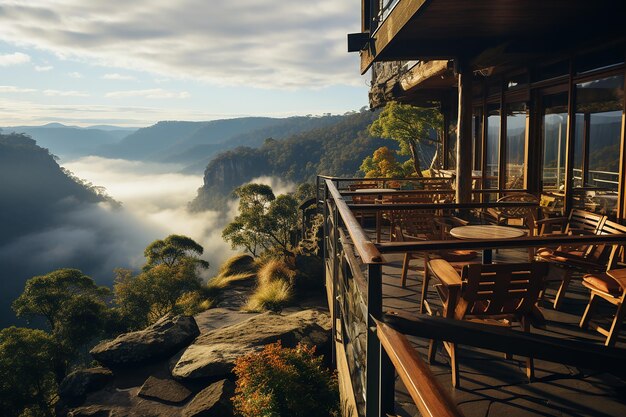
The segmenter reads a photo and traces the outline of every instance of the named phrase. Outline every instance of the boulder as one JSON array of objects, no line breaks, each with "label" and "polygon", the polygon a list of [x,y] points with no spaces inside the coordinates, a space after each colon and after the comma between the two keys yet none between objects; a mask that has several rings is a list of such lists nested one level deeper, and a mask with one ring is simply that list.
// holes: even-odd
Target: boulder
[{"label": "boulder", "polygon": [[200,334],[198,327],[192,316],[166,316],[144,330],[123,334],[112,340],[102,342],[93,348],[90,353],[96,360],[107,367],[114,368],[143,363],[157,359],[167,358],[183,347],[187,345]]},{"label": "boulder", "polygon": [[100,367],[84,369],[75,371],[66,376],[59,386],[59,396],[64,403],[71,406],[81,404],[84,400],[86,394],[101,389],[113,379],[113,373],[108,369]]},{"label": "boulder", "polygon": [[150,376],[144,383],[139,391],[138,396],[143,398],[165,402],[165,403],[176,404],[182,403],[188,399],[192,393],[189,389],[177,382],[171,379],[163,379],[152,376]]},{"label": "boulder", "polygon": [[233,417],[233,408],[231,400],[234,395],[235,386],[231,381],[224,379],[211,385],[198,393],[194,398],[184,409],[182,415],[184,417]]},{"label": "boulder", "polygon": [[112,417],[114,414],[114,410],[106,407],[98,406],[90,406],[86,407],[83,407],[73,410],[68,413],[68,417]]},{"label": "boulder", "polygon": [[231,371],[237,358],[243,355],[260,350],[262,346],[281,340],[284,347],[294,347],[300,342],[310,345],[325,345],[329,343],[330,337],[330,318],[325,314],[315,310],[305,310],[287,315],[282,315],[269,312],[258,315],[237,324],[207,332],[196,339],[193,344],[171,360],[172,374],[175,378],[215,378],[227,376]]}]

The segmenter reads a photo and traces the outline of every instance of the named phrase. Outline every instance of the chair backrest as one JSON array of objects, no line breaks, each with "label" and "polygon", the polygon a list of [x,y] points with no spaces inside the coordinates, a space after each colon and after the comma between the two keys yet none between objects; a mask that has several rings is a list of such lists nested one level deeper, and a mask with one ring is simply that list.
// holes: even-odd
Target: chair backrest
[{"label": "chair backrest", "polygon": [[582,230],[588,232],[596,233],[600,230],[602,223],[606,216],[599,214],[577,209],[573,209],[570,213],[565,232],[574,232],[577,230]]},{"label": "chair backrest", "polygon": [[[594,262],[601,264],[607,264],[607,269],[615,269],[621,256],[623,256],[624,246],[626,246],[626,242],[619,244],[603,244],[589,245],[585,254],[585,258]],[[602,224],[598,234],[602,235],[621,234],[626,234],[626,226],[620,224],[606,219],[602,223]]]},{"label": "chair backrest", "polygon": [[463,267],[462,274],[463,284],[459,301],[455,311],[455,318],[461,319],[467,315],[488,316],[511,315],[518,314],[523,315],[531,312],[543,287],[543,278],[548,269],[548,264],[541,262],[531,263],[503,264],[470,264]]},{"label": "chair backrest", "polygon": [[[398,225],[410,235],[418,236],[419,235],[425,235],[434,237],[435,233],[435,224],[434,220],[437,209],[418,209],[396,210],[390,209],[388,215],[392,225]],[[427,194],[422,194],[404,195],[402,194],[389,196],[384,199],[385,203],[400,204],[432,204],[433,195]]]}]

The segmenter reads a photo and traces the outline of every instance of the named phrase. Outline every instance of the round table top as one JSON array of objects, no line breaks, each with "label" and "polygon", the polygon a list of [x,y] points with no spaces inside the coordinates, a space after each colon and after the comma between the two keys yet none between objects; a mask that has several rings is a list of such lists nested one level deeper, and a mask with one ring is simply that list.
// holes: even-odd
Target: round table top
[{"label": "round table top", "polygon": [[526,233],[522,230],[512,227],[493,225],[472,225],[468,226],[463,226],[452,228],[449,234],[458,239],[510,239],[524,236]]},{"label": "round table top", "polygon": [[371,188],[369,189],[358,189],[354,190],[354,192],[359,193],[372,193],[385,192],[389,192],[398,191],[398,190],[391,188]]}]

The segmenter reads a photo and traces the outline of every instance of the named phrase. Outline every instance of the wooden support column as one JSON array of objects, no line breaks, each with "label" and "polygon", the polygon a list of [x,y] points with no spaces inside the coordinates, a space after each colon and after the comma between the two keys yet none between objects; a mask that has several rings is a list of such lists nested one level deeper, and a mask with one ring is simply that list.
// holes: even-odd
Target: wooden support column
[{"label": "wooden support column", "polygon": [[456,197],[456,203],[466,203],[471,202],[472,196],[472,120],[472,82],[473,74],[469,65],[464,59],[455,61],[458,78],[458,113],[457,136]]},{"label": "wooden support column", "polygon": [[575,139],[576,115],[576,109],[575,105],[576,97],[576,91],[573,79],[573,64],[570,60],[570,69],[568,89],[568,106],[567,129],[566,150],[565,177],[565,190],[564,213],[567,217],[573,206],[573,193],[574,185],[573,174]]}]

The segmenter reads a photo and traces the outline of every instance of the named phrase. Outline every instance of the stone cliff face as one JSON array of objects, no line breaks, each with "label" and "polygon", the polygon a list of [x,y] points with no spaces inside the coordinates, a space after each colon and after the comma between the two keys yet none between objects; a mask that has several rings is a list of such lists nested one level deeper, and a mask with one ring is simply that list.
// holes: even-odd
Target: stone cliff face
[{"label": "stone cliff face", "polygon": [[240,148],[235,152],[227,152],[221,155],[210,163],[207,167],[204,174],[204,184],[198,191],[198,197],[190,204],[191,210],[219,209],[223,208],[226,200],[228,199],[234,188],[246,183],[255,178],[264,175],[271,175],[271,169],[263,152],[259,149],[245,148]]}]

